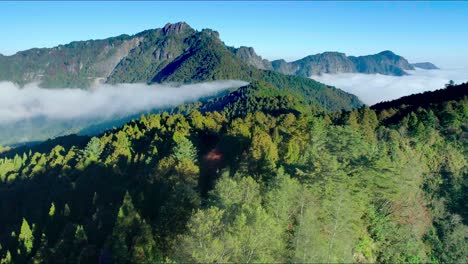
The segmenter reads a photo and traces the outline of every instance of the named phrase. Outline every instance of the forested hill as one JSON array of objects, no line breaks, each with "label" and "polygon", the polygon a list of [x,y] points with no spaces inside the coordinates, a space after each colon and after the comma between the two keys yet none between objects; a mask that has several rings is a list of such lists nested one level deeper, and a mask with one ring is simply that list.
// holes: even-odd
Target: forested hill
[{"label": "forested hill", "polygon": [[[464,83],[458,85],[452,84],[448,84],[445,89],[441,89],[434,91],[428,91],[423,93],[406,96],[399,99],[387,102],[381,102],[370,107],[377,112],[381,121],[387,124],[398,123],[404,117],[413,112],[419,113],[426,111],[428,116],[426,118],[430,119],[434,122],[434,113],[445,113],[445,117],[441,118],[441,122],[453,122],[452,107],[464,107],[465,103],[460,103],[460,101],[465,102],[468,100],[468,83]],[[459,120],[458,122],[466,123],[466,120]],[[461,111],[467,111],[462,109],[461,109]]]},{"label": "forested hill", "polygon": [[467,188],[467,149],[466,138],[468,103],[466,99],[447,101],[445,111],[431,111],[432,104],[402,115],[399,121],[387,126],[379,120],[380,114],[366,107],[354,111],[331,114],[309,112],[301,101],[265,84],[254,84],[249,93],[233,94],[205,105],[187,105],[186,114],[164,113],[144,116],[123,126],[82,142],[76,139],[77,145],[62,143],[0,160],[0,257],[2,263],[142,263],[169,262],[346,262],[413,263],[422,262],[445,263],[468,263]]},{"label": "forested hill", "polygon": [[385,109],[395,108],[422,107],[427,106],[431,104],[441,103],[445,101],[456,100],[461,100],[468,95],[468,83],[463,83],[458,85],[452,84],[448,84],[445,89],[441,89],[434,91],[426,91],[426,92],[402,97],[396,100],[385,102],[378,103],[370,107],[375,110],[381,111]]}]

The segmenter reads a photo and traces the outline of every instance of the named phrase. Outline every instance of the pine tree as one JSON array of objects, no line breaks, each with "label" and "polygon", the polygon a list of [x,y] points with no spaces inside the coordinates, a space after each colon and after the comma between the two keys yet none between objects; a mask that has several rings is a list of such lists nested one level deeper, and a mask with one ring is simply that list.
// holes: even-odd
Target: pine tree
[{"label": "pine tree", "polygon": [[19,236],[18,237],[19,242],[23,245],[26,250],[27,253],[30,253],[32,249],[34,240],[34,237],[31,229],[26,219],[24,218],[23,218]]},{"label": "pine tree", "polygon": [[55,214],[55,204],[52,202],[50,207],[48,215],[51,217],[53,217]]},{"label": "pine tree", "polygon": [[127,191],[123,200],[122,205],[119,209],[113,232],[109,241],[115,263],[153,263],[159,260],[159,254],[152,233],[151,228],[140,215],[134,207],[130,194]]}]

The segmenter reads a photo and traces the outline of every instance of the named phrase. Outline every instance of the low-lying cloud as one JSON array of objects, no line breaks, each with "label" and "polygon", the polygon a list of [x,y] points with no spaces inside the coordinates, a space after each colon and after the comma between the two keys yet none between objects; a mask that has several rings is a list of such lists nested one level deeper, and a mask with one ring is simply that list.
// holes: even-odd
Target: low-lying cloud
[{"label": "low-lying cloud", "polygon": [[153,109],[169,107],[196,101],[200,98],[214,95],[219,92],[232,88],[237,88],[248,84],[242,81],[229,80],[177,86],[166,84],[149,85],[143,84],[122,84],[114,85],[102,84],[90,90],[74,89],[43,89],[34,84],[29,84],[22,88],[10,82],[0,82],[0,124],[42,117],[55,120],[90,119],[104,119],[112,117],[129,115]]},{"label": "low-lying cloud", "polygon": [[460,83],[468,81],[468,69],[457,69],[429,70],[415,69],[417,70],[407,71],[409,75],[400,77],[377,74],[358,74],[354,73],[332,74],[324,74],[320,76],[312,76],[311,78],[320,82],[331,85],[356,95],[366,104],[371,105],[380,102],[399,98],[403,96],[426,91],[436,90],[442,88],[452,79],[455,83]]}]

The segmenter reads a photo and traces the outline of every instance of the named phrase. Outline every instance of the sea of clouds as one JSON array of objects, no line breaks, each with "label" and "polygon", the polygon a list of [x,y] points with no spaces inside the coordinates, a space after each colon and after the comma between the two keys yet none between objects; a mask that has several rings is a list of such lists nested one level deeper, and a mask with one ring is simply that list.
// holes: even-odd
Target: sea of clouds
[{"label": "sea of clouds", "polygon": [[382,101],[386,101],[399,98],[403,96],[426,91],[436,90],[442,88],[452,79],[455,83],[460,83],[468,81],[468,68],[456,69],[426,70],[416,68],[416,70],[406,72],[410,75],[402,76],[392,76],[377,74],[343,73],[341,74],[323,74],[319,76],[312,76],[311,78],[320,82],[331,85],[358,96],[365,104],[372,105]]},{"label": "sea of clouds", "polygon": [[153,109],[169,107],[196,101],[200,98],[214,95],[227,89],[236,88],[246,85],[246,81],[226,80],[184,85],[157,84],[153,85],[139,84],[119,84],[115,85],[103,84],[89,90],[77,89],[47,89],[41,88],[36,84],[30,84],[20,87],[10,82],[0,82],[0,124],[20,121],[39,117],[57,120],[90,119],[106,119],[112,117],[129,115]]}]

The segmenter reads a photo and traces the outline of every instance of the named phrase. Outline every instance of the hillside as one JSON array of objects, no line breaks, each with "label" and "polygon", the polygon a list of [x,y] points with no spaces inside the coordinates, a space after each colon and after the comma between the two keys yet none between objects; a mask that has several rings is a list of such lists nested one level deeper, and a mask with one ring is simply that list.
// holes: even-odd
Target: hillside
[{"label": "hillside", "polygon": [[[150,114],[92,138],[61,138],[0,160],[0,258],[5,263],[66,263],[78,261],[82,263],[112,262],[120,263],[189,262],[354,262],[403,263],[412,262],[463,263],[468,261],[466,192],[467,172],[466,152],[467,98],[456,97],[428,104],[412,101],[412,108],[390,124],[385,123],[386,114],[366,107],[347,112],[313,112],[301,99],[265,82],[253,82],[248,86],[203,103],[189,105],[175,113]],[[394,109],[404,109],[408,99],[386,103]],[[451,92],[454,86],[437,92],[439,97]],[[434,111],[438,105],[443,107],[442,111]],[[425,95],[415,95],[420,101]]]},{"label": "hillside", "polygon": [[446,88],[433,91],[428,91],[421,93],[402,97],[398,99],[386,102],[382,102],[374,105],[370,108],[380,111],[391,108],[410,108],[414,110],[419,107],[425,107],[429,105],[434,104],[442,103],[446,101],[456,100],[460,100],[467,96],[468,96],[468,83],[463,83],[456,85],[447,85]]}]

